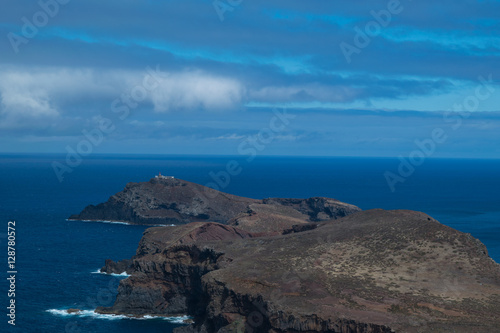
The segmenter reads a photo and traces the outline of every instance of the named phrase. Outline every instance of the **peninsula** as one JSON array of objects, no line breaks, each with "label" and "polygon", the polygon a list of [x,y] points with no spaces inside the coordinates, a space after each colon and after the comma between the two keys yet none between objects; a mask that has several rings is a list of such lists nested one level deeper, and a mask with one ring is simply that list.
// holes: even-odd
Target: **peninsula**
[{"label": "peninsula", "polygon": [[184,224],[192,222],[217,222],[237,226],[254,232],[275,230],[280,231],[285,228],[304,223],[329,220],[343,217],[361,210],[356,206],[344,203],[334,199],[318,197],[306,199],[291,199],[271,198],[259,200],[237,196],[225,193],[195,183],[159,175],[148,182],[136,183],[128,183],[124,190],[110,197],[108,201],[97,205],[89,205],[79,214],[70,216],[70,220],[112,221],[125,222],[133,224],[158,225]]},{"label": "peninsula", "polygon": [[130,276],[119,283],[117,299],[112,307],[96,309],[100,313],[113,314],[166,316],[189,315],[194,319],[192,324],[176,329],[176,333],[255,332],[271,333],[326,332],[358,333],[393,332],[494,332],[500,325],[500,266],[490,258],[484,245],[472,236],[443,225],[426,214],[412,211],[361,210],[355,206],[327,198],[254,200],[214,191],[183,180],[154,178],[146,183],[129,183],[123,191],[111,197],[106,203],[86,208],[71,219],[112,220],[148,224],[179,224],[175,226],[150,228],[145,231],[134,257],[118,262],[107,260],[101,271],[109,273],[127,272]]}]

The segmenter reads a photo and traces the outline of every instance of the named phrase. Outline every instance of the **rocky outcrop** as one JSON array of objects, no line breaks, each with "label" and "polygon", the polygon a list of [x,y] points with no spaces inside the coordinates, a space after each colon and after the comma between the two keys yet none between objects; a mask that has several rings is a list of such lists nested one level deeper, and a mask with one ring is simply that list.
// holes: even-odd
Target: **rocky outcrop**
[{"label": "rocky outcrop", "polygon": [[132,263],[134,262],[131,260],[127,259],[117,262],[112,261],[111,259],[106,259],[105,264],[100,270],[101,273],[112,274],[121,274],[125,272],[125,273],[129,274],[132,272],[133,268]]},{"label": "rocky outcrop", "polygon": [[337,200],[328,198],[318,197],[313,197],[308,199],[293,199],[271,198],[262,200],[264,204],[268,204],[281,205],[291,207],[303,214],[309,216],[310,221],[321,221],[335,219],[343,217],[359,211],[359,208],[353,205],[341,202]]},{"label": "rocky outcrop", "polygon": [[[195,320],[193,325],[180,328],[175,332],[261,332],[265,333],[332,332],[354,333],[371,332],[494,332],[500,324],[500,266],[489,257],[483,244],[469,235],[444,226],[425,214],[411,211],[370,210],[349,215],[338,219],[295,226],[275,235],[256,233],[217,223],[194,223],[173,227],[157,227],[146,230],[131,264],[131,277],[121,281],[116,302],[112,307],[97,309],[103,313],[168,316],[189,314]],[[105,266],[114,266],[110,261]]]},{"label": "rocky outcrop", "polygon": [[73,215],[68,219],[75,220],[116,221],[138,224],[155,225],[184,224],[192,222],[217,222],[231,225],[255,232],[279,232],[285,228],[289,228],[296,224],[328,220],[345,216],[361,210],[358,207],[327,198],[293,199],[281,199],[277,198],[260,200],[241,197],[217,191],[207,187],[179,179],[153,178],[148,182],[127,184],[124,190],[110,197],[108,201],[97,205],[89,205],[79,214]]},{"label": "rocky outcrop", "polygon": [[92,205],[88,206],[79,214],[71,216],[70,219],[81,220],[114,221],[153,225],[158,224],[183,224],[198,221],[205,221],[224,222],[246,210],[249,204],[259,201],[257,200],[240,197],[213,190],[204,186],[178,179],[171,179],[153,178],[149,182],[137,183],[128,183],[124,190],[110,197],[108,201],[96,206]]}]

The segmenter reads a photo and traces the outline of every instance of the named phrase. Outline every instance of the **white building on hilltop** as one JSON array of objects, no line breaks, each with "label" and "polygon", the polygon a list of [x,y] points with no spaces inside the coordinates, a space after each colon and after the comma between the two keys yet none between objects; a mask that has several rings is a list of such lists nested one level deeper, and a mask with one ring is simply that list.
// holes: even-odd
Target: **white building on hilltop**
[{"label": "white building on hilltop", "polygon": [[155,177],[155,178],[162,179],[174,179],[174,177],[172,176],[163,176],[160,171],[158,176],[157,174]]}]

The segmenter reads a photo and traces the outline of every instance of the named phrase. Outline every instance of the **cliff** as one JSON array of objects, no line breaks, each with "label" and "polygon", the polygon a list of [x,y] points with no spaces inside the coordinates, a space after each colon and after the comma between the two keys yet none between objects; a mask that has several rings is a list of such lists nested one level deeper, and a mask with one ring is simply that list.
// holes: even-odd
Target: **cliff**
[{"label": "cliff", "polygon": [[[126,267],[132,275],[120,283],[115,304],[109,308],[98,308],[101,313],[168,316],[190,314],[194,319],[194,324],[177,329],[176,333],[199,332],[261,332],[265,333],[330,332],[354,333],[369,332],[494,332],[500,324],[500,266],[489,257],[483,244],[469,235],[443,225],[425,214],[416,212],[373,210],[355,213],[335,220],[321,221],[323,212],[329,216],[330,212],[311,210],[316,205],[306,201],[273,199],[271,213],[257,210],[253,216],[275,213],[276,206],[320,221],[299,224],[293,227],[270,233],[252,232],[259,222],[245,220],[239,226],[197,222],[173,227],[157,227],[146,230],[133,259],[120,263],[107,262],[103,269],[109,272]],[[249,203],[264,211],[269,202],[253,202]]]},{"label": "cliff", "polygon": [[75,220],[118,221],[136,224],[157,225],[182,224],[193,222],[217,222],[236,226],[243,225],[255,232],[269,232],[278,231],[296,224],[333,219],[345,216],[361,210],[357,207],[333,199],[325,198],[295,199],[269,199],[259,200],[237,196],[217,191],[207,187],[179,179],[171,179],[153,178],[149,182],[135,183],[128,183],[124,190],[110,197],[108,201],[97,205],[89,205],[79,214],[73,215],[68,219]]}]

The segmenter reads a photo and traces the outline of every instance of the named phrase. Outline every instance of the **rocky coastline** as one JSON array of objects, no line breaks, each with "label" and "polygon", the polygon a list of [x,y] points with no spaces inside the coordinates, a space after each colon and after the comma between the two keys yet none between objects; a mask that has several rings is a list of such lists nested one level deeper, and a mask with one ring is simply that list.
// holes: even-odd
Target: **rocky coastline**
[{"label": "rocky coastline", "polygon": [[[255,332],[273,333],[324,332],[361,333],[389,332],[493,332],[500,324],[500,266],[489,257],[485,246],[477,239],[441,224],[426,214],[412,211],[361,210],[357,207],[326,198],[257,200],[232,196],[224,193],[218,198],[201,203],[197,194],[178,194],[194,183],[178,181],[169,191],[178,191],[174,210],[180,225],[169,227],[153,227],[145,231],[134,257],[118,262],[107,260],[101,272],[120,274],[125,271],[132,276],[120,281],[117,298],[113,306],[95,310],[100,313],[134,315],[175,316],[190,315],[194,323],[176,329],[176,333]],[[151,183],[129,184],[125,191],[139,197],[138,202],[155,202],[148,208],[153,211],[159,202],[166,204],[165,184]],[[142,222],[149,217],[122,193],[111,198],[100,214],[115,214],[122,219],[122,212],[111,213],[112,208],[130,206]],[[197,208],[181,207],[181,203],[200,203]],[[77,217],[88,218],[91,210],[85,211]],[[200,213],[210,215],[207,219],[198,220]],[[198,187],[198,193],[204,193],[205,189]],[[159,192],[149,191],[152,186]]]}]

